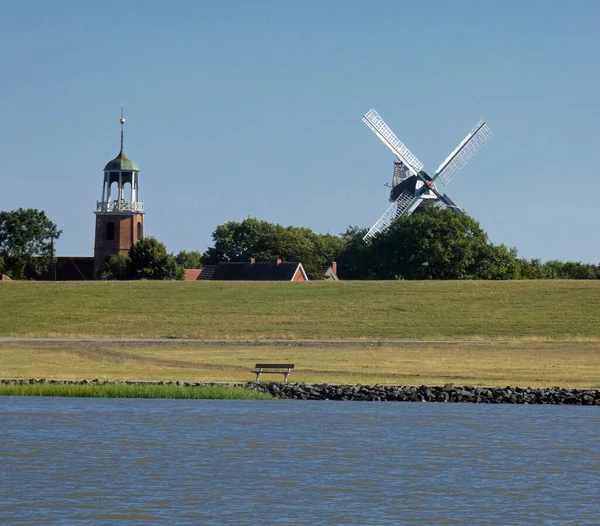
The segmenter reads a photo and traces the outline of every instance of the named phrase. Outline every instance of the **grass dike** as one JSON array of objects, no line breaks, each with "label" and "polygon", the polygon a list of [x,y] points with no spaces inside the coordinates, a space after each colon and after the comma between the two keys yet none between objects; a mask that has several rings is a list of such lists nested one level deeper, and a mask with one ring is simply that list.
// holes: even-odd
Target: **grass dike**
[{"label": "grass dike", "polygon": [[503,339],[569,341],[576,338],[600,342],[600,280],[540,280],[536,281],[354,281],[291,283],[281,282],[155,282],[150,281],[120,282],[0,282],[0,337],[135,338],[165,338],[243,340],[293,339],[310,340],[476,339],[489,340]]},{"label": "grass dike", "polygon": [[250,371],[256,363],[295,363],[291,381],[329,384],[444,385],[450,382],[459,385],[600,388],[600,281],[541,280],[529,281],[355,281],[293,283],[271,282],[0,282],[0,338],[48,338],[44,341],[0,341],[0,378],[93,379],[108,381],[126,380],[243,383],[255,377]]}]

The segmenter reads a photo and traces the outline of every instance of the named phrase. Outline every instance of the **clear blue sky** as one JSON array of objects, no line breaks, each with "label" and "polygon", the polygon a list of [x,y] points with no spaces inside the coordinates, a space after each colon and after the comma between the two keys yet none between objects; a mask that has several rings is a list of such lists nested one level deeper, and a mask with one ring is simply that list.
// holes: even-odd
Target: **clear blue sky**
[{"label": "clear blue sky", "polygon": [[141,168],[140,194],[146,208],[146,233],[164,242],[170,251],[207,249],[216,224],[252,216],[281,224],[305,226],[319,232],[341,233],[350,225],[370,226],[388,207],[386,183],[391,177],[393,156],[361,121],[361,115],[373,106],[428,169],[433,170],[480,118],[485,118],[495,135],[448,187],[448,194],[481,223],[493,242],[515,246],[523,257],[600,262],[600,131],[600,1],[559,2],[550,0],[508,1],[260,1],[40,1],[3,0],[0,19],[0,104],[0,209],[42,208],[64,231],[57,248],[60,255],[92,255],[95,203],[101,198],[103,165],[119,152],[119,104],[125,103],[126,128],[125,151]]}]

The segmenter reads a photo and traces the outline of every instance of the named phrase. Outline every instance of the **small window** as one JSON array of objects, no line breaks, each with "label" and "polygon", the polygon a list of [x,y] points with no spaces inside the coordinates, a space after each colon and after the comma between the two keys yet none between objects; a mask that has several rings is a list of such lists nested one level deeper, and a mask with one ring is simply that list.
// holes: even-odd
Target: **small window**
[{"label": "small window", "polygon": [[142,239],[143,235],[142,228],[142,224],[143,223],[139,222],[137,224],[137,240],[138,240]]},{"label": "small window", "polygon": [[115,226],[113,222],[108,222],[106,225],[106,240],[114,240],[115,232]]}]

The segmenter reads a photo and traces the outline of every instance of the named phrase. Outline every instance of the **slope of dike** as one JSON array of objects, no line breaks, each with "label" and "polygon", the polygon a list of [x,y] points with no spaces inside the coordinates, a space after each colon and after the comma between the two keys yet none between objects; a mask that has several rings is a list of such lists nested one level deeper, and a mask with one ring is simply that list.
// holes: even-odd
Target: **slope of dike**
[{"label": "slope of dike", "polygon": [[310,282],[306,283],[260,282],[0,282],[0,337],[30,337],[167,338],[233,340],[343,340],[354,339],[377,340],[413,339],[425,340],[470,339],[494,340],[505,339],[560,341],[584,340],[600,342],[600,281],[541,281],[466,281]]}]

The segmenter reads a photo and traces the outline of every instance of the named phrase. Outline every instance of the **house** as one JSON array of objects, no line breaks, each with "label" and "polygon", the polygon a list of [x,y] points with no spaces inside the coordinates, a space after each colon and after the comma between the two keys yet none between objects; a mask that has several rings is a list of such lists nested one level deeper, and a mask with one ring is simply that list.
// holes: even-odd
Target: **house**
[{"label": "house", "polygon": [[338,275],[337,274],[337,262],[335,261],[330,262],[332,263],[322,266],[322,269],[325,275],[325,279],[327,280],[331,280],[338,281],[339,279]]},{"label": "house", "polygon": [[208,280],[215,281],[308,281],[308,278],[301,263],[297,262],[283,262],[278,258],[270,262],[256,262],[253,257],[249,262],[221,262],[216,265],[208,265],[201,269],[186,269],[186,279],[204,281]]},{"label": "house", "polygon": [[54,268],[51,264],[48,269],[39,276],[36,274],[33,268],[25,268],[25,275],[27,279],[35,279],[39,281],[82,281],[94,279],[94,258],[90,256],[59,256],[54,259]]},{"label": "house", "polygon": [[0,281],[10,281],[11,279],[11,278],[4,274],[0,274]]}]

